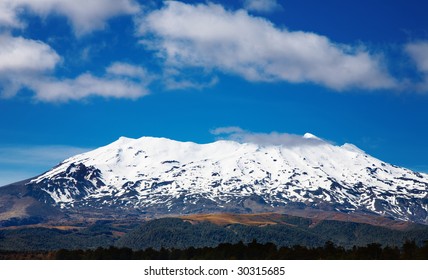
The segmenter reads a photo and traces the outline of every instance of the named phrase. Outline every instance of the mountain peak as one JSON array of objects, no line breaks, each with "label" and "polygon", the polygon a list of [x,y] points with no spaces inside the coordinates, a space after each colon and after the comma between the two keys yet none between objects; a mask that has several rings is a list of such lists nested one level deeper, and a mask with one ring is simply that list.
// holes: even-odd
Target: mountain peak
[{"label": "mountain peak", "polygon": [[130,142],[136,140],[136,139],[124,136],[120,136],[115,142],[119,142],[123,143]]},{"label": "mountain peak", "polygon": [[321,139],[314,135],[310,133],[305,133],[303,136],[303,138],[308,139],[312,139],[321,140]]},{"label": "mountain peak", "polygon": [[[339,146],[328,143],[310,133],[303,135],[306,141],[295,138],[291,145],[262,145],[229,141],[219,141],[207,144],[175,141],[166,138],[144,137],[137,139],[122,137],[114,143],[65,160],[58,166],[31,181],[28,186],[38,198],[56,205],[62,209],[105,208],[139,211],[148,215],[225,212],[235,213],[285,211],[290,207],[304,207],[345,212],[369,212],[399,219],[428,223],[428,207],[425,200],[428,195],[428,175],[415,172],[385,163],[366,154],[352,144]],[[320,140],[327,145],[318,145]]]}]

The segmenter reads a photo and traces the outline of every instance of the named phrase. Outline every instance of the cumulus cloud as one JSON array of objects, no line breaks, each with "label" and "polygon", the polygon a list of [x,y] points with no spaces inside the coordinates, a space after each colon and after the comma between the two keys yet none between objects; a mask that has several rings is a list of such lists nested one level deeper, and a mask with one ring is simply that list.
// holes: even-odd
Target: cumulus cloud
[{"label": "cumulus cloud", "polygon": [[282,7],[277,3],[277,1],[275,0],[244,0],[244,8],[250,11],[253,11],[265,13],[271,12],[280,8]]},{"label": "cumulus cloud", "polygon": [[417,69],[421,74],[422,76],[422,82],[416,86],[423,91],[427,91],[428,89],[428,41],[420,41],[418,42],[410,43],[405,46],[405,50],[407,54],[411,57],[416,65]]},{"label": "cumulus cloud", "polygon": [[59,55],[48,45],[40,41],[31,40],[20,37],[13,37],[9,35],[0,35],[0,73],[2,76],[10,74],[16,75],[17,74],[27,74],[44,72],[53,69],[60,60]]},{"label": "cumulus cloud", "polygon": [[147,76],[144,68],[122,63],[116,63],[106,69],[106,75],[99,77],[93,75],[89,73],[82,74],[74,79],[65,79],[47,78],[28,82],[27,86],[36,93],[35,98],[40,101],[49,102],[64,102],[72,100],[79,100],[95,96],[107,98],[117,98],[136,99],[149,93],[147,86],[149,80],[144,80]]},{"label": "cumulus cloud", "polygon": [[116,16],[133,14],[138,13],[140,9],[138,4],[133,0],[71,0],[2,0],[0,3],[0,25],[14,27],[21,27],[25,26],[25,22],[20,17],[21,11],[28,11],[37,15],[44,17],[50,14],[58,14],[67,17],[73,27],[76,34],[81,35],[95,30],[99,30],[104,28],[107,20]]},{"label": "cumulus cloud", "polygon": [[0,27],[2,26],[17,27],[22,27],[22,23],[20,23],[17,17],[17,15],[13,6],[13,1],[7,0],[0,2]]},{"label": "cumulus cloud", "polygon": [[28,88],[34,92],[36,100],[47,102],[63,102],[71,100],[78,100],[93,96],[97,96],[109,98],[123,98],[134,99],[148,94],[147,85],[152,79],[144,68],[124,63],[114,63],[106,69],[106,74],[100,78],[90,73],[84,73],[73,79],[66,78],[60,79],[49,74],[61,60],[60,56],[49,46],[42,42],[6,35],[0,37],[0,74],[1,96],[6,98],[15,96],[22,88]]},{"label": "cumulus cloud", "polygon": [[4,35],[0,35],[0,90],[1,96],[6,97],[14,96],[19,89],[22,88],[25,81],[36,80],[41,76],[53,70],[57,64],[61,59],[59,55],[49,46],[43,42],[2,34]]},{"label": "cumulus cloud", "polygon": [[303,136],[293,134],[273,132],[269,133],[257,133],[245,130],[239,127],[221,127],[211,130],[210,133],[218,137],[218,139],[222,139],[236,141],[242,143],[254,143],[260,145],[266,146],[273,145],[279,145],[289,147],[295,147],[311,145],[311,146],[318,145],[322,145],[327,143],[327,142],[309,133],[307,133]]},{"label": "cumulus cloud", "polygon": [[215,70],[240,76],[250,81],[284,81],[296,83],[310,82],[322,85],[337,90],[343,90],[354,87],[372,90],[396,87],[396,82],[387,72],[384,68],[380,57],[370,53],[362,46],[357,47],[337,44],[331,41],[326,37],[307,32],[291,31],[276,27],[266,19],[249,15],[246,10],[230,11],[226,10],[220,5],[210,3],[193,5],[172,1],[168,1],[161,9],[150,12],[141,21],[139,25],[139,34],[144,37],[140,43],[155,51],[165,62],[166,67],[187,68],[200,68],[206,71]]},{"label": "cumulus cloud", "polygon": [[140,80],[146,80],[150,78],[150,76],[146,70],[147,69],[145,69],[141,67],[129,64],[120,62],[115,62],[117,63],[114,63],[109,67],[106,70],[107,73],[119,76],[127,77],[136,78]]},{"label": "cumulus cloud", "polygon": [[28,88],[34,92],[36,100],[48,102],[63,102],[71,100],[78,100],[93,96],[98,96],[112,98],[123,98],[134,99],[148,94],[147,86],[151,82],[152,78],[144,68],[137,66],[120,62],[114,63],[106,69],[106,75],[98,77],[90,73],[84,73],[73,79],[53,77],[52,73],[56,66],[61,61],[61,57],[48,45],[42,42],[3,34],[0,37],[0,93],[2,97],[10,98],[14,96],[23,88]]}]

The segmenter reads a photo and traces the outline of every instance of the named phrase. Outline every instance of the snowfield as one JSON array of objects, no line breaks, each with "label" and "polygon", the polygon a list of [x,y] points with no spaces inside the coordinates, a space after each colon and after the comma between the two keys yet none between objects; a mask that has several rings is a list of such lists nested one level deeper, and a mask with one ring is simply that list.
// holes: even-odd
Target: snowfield
[{"label": "snowfield", "polygon": [[163,138],[144,137],[136,139],[122,137],[110,144],[92,151],[69,158],[53,169],[28,183],[39,199],[65,209],[84,207],[117,207],[123,209],[133,209],[149,213],[200,213],[230,211],[244,213],[274,211],[281,211],[287,207],[312,208],[345,212],[363,211],[391,217],[395,219],[427,223],[428,201],[428,175],[391,165],[373,157],[351,144],[336,146],[307,132],[298,145],[262,145],[229,141],[219,141],[207,144],[198,144],[190,142],[180,142]]}]

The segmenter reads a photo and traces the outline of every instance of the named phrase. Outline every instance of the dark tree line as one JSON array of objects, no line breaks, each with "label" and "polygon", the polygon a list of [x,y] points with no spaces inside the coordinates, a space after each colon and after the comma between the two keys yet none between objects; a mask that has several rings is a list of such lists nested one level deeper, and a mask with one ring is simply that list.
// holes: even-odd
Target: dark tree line
[{"label": "dark tree line", "polygon": [[181,260],[200,259],[204,260],[217,259],[223,260],[230,259],[243,260],[247,259],[256,260],[318,260],[320,259],[329,260],[414,260],[419,259],[428,260],[428,242],[425,242],[423,246],[419,246],[413,241],[407,241],[400,247],[392,247],[388,246],[384,247],[378,243],[374,243],[359,247],[355,246],[349,249],[336,245],[331,242],[326,242],[323,247],[310,248],[298,245],[290,247],[278,247],[272,243],[261,244],[254,241],[247,244],[241,242],[234,244],[221,244],[214,248],[210,247],[198,248],[191,247],[186,249],[167,249],[163,248],[156,250],[150,248],[143,250],[134,251],[128,248],[120,248],[114,247],[83,250],[68,250],[64,249],[50,252],[31,252],[27,253],[21,252],[0,252],[0,259],[49,259],[72,260]]}]

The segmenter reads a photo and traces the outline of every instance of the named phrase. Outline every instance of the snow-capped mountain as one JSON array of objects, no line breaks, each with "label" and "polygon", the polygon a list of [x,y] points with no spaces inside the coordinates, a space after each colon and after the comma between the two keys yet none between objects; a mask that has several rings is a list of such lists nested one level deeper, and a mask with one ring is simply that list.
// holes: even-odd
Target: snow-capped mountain
[{"label": "snow-capped mountain", "polygon": [[106,209],[151,215],[221,212],[249,213],[273,211],[281,212],[289,208],[313,208],[332,211],[373,213],[401,220],[428,223],[428,175],[391,165],[372,157],[351,144],[337,146],[306,133],[297,144],[279,145],[262,145],[229,141],[219,141],[208,144],[175,141],[163,138],[143,137],[139,139],[122,138],[106,146],[69,158],[51,170],[27,183],[28,195],[42,202],[54,205],[64,211],[83,211],[87,209]]}]

